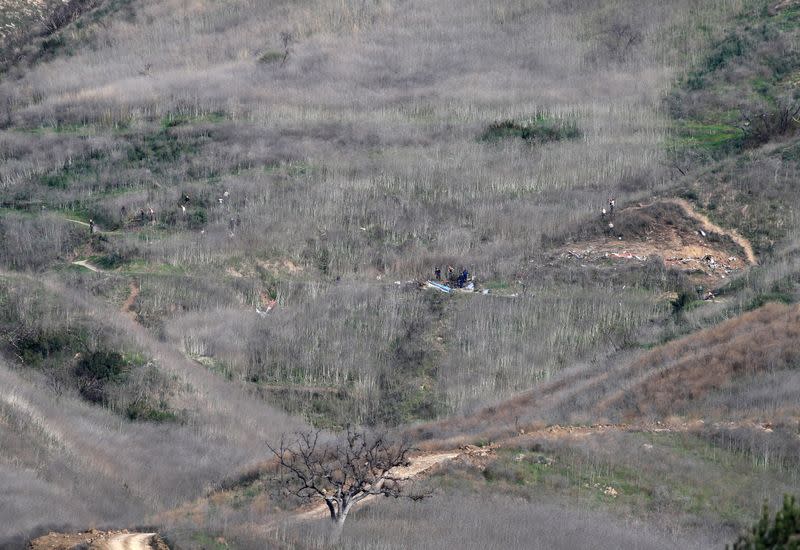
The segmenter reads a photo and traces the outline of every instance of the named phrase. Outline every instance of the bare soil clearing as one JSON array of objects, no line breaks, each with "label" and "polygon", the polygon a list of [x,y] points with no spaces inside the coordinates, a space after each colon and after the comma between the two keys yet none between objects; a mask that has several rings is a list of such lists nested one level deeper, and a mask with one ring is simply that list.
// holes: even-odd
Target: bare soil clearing
[{"label": "bare soil clearing", "polygon": [[94,550],[165,550],[169,548],[156,533],[144,533],[123,531],[99,531],[94,529],[85,532],[70,534],[51,533],[33,540],[29,546],[29,550],[69,550],[78,547]]},{"label": "bare soil clearing", "polygon": [[[685,199],[665,199],[651,204],[621,209],[613,217],[596,222],[606,231],[604,236],[591,237],[581,242],[570,244],[560,250],[561,258],[594,264],[604,262],[644,262],[653,255],[662,259],[665,265],[688,273],[696,282],[711,286],[719,284],[733,274],[758,263],[751,242],[733,230],[722,228],[697,211]],[[614,227],[606,228],[609,221]]]},{"label": "bare soil clearing", "polygon": [[751,265],[757,265],[757,259],[750,242],[733,229],[725,229],[715,224],[704,215],[697,212],[685,199],[670,199],[668,202],[681,206],[687,214],[689,216],[703,223],[705,229],[710,232],[713,232],[728,236],[744,250],[747,261]]}]

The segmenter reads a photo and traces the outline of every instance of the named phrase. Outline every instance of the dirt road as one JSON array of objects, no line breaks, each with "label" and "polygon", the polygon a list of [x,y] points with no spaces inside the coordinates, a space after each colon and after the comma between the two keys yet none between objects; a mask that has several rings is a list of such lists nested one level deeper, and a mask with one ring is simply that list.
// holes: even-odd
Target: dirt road
[{"label": "dirt road", "polygon": [[167,546],[156,533],[148,533],[121,531],[102,531],[94,530],[78,533],[51,533],[33,540],[28,547],[31,550],[70,550],[77,547],[95,550],[168,550]]},{"label": "dirt road", "polygon": [[104,550],[151,550],[157,548],[154,544],[155,533],[130,533],[126,534],[120,534],[115,536],[107,541],[100,547]]},{"label": "dirt road", "polygon": [[[452,450],[452,451],[425,453],[411,458],[409,466],[394,468],[391,473],[399,479],[408,480],[413,478],[429,470],[435,466],[452,460],[458,457],[465,452],[461,450]],[[303,510],[294,517],[300,520],[328,517],[329,512],[327,506],[324,502],[320,502],[311,507]],[[358,505],[374,500],[377,496],[370,496],[359,502]]]}]

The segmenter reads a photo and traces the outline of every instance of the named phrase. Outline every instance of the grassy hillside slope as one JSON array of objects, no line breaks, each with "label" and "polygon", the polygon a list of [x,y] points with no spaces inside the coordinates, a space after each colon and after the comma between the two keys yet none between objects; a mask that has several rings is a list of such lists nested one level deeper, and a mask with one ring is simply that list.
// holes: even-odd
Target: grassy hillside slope
[{"label": "grassy hillside slope", "polygon": [[[434,476],[438,515],[399,505],[364,515],[346,543],[358,547],[398,544],[453,521],[480,540],[486,525],[472,520],[476,493],[510,494],[544,521],[565,506],[578,525],[610,523],[596,532],[613,546],[652,540],[654,547],[698,545],[729,536],[759,513],[746,504],[797,490],[797,307],[800,279],[800,219],[797,214],[799,5],[762,0],[554,1],[236,0],[232,2],[125,0],[72,1],[12,12],[15,26],[0,43],[0,375],[7,383],[0,392],[0,485],[19,496],[0,508],[1,536],[47,523],[164,522],[183,545],[253,546],[317,544],[319,533],[263,527],[280,500],[255,497],[267,481],[244,479],[229,501],[208,489],[253,467],[267,453],[263,442],[304,423],[335,430],[350,422],[402,428],[428,447],[503,441],[488,464],[454,466]],[[481,292],[444,295],[417,285],[448,266],[469,270]],[[616,431],[554,441],[538,433],[545,425],[607,423]],[[484,513],[504,525],[517,516],[500,496]],[[164,510],[196,501],[203,520],[175,519]],[[660,422],[681,427],[677,432],[631,431],[628,426]],[[391,515],[416,521],[419,533],[404,532]],[[630,520],[642,531],[627,535],[622,526]],[[508,440],[526,429],[528,441]]]}]

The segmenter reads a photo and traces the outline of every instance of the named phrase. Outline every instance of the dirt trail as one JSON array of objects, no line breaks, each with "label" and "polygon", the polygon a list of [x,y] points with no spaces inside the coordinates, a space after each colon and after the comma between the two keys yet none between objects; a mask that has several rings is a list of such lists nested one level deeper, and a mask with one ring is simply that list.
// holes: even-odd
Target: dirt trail
[{"label": "dirt trail", "polygon": [[104,550],[150,550],[158,547],[153,544],[156,533],[129,533],[127,534],[120,534],[113,537],[100,547]]},{"label": "dirt trail", "polygon": [[[393,470],[393,474],[401,479],[409,480],[424,474],[436,466],[455,460],[463,460],[476,466],[483,468],[498,448],[523,446],[525,441],[544,438],[549,439],[574,439],[615,432],[640,433],[682,433],[702,428],[706,424],[701,420],[694,421],[680,421],[626,424],[599,424],[582,426],[576,425],[553,425],[504,438],[496,443],[485,447],[479,447],[471,445],[463,445],[455,449],[428,452],[412,457],[409,467],[399,467]],[[322,501],[310,507],[300,510],[293,518],[297,520],[327,518],[329,513],[327,507]],[[710,425],[717,427],[734,428],[746,427],[757,428],[763,431],[771,431],[771,425],[752,421],[716,422]],[[360,504],[372,501],[377,497],[366,497]]]},{"label": "dirt trail", "polygon": [[132,308],[140,292],[140,288],[139,284],[135,281],[131,281],[130,286],[130,292],[128,297],[125,301],[121,306],[120,311],[125,314],[129,316],[133,321],[137,321],[137,314]]},{"label": "dirt trail", "polygon": [[88,262],[88,260],[81,260],[77,261],[73,261],[72,264],[80,266],[90,270],[90,271],[97,272],[102,272],[102,270],[93,265]]},{"label": "dirt trail", "polygon": [[33,540],[28,547],[31,550],[70,550],[74,548],[87,548],[91,550],[168,550],[167,544],[155,533],[128,532],[127,530],[117,531],[101,531],[93,529],[79,533],[51,533]]},{"label": "dirt trail", "polygon": [[719,226],[714,223],[706,216],[696,211],[690,203],[683,199],[676,198],[663,201],[680,206],[689,217],[693,218],[702,223],[706,231],[728,236],[742,248],[745,253],[748,263],[757,266],[758,262],[752,246],[749,240],[745,238],[733,229],[726,229]]},{"label": "dirt trail", "polygon": [[[410,459],[410,466],[402,467],[396,467],[391,472],[393,476],[403,480],[408,480],[418,476],[424,473],[437,465],[453,460],[465,453],[465,451],[460,449],[451,451],[427,453],[416,456]],[[301,520],[328,517],[328,508],[324,502],[319,502],[312,507],[304,509],[294,516],[296,519]],[[376,496],[369,496],[358,503],[357,507],[364,503],[369,502],[377,498]]]}]

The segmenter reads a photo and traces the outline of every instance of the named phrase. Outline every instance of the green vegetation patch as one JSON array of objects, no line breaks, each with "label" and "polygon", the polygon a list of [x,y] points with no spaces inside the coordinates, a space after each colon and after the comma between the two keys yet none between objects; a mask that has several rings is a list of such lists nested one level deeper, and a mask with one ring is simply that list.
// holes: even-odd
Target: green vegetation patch
[{"label": "green vegetation patch", "polygon": [[714,43],[710,50],[685,77],[669,100],[673,117],[682,121],[677,128],[676,146],[708,153],[715,157],[736,152],[744,148],[753,148],[795,132],[799,126],[795,121],[799,104],[795,75],[800,67],[800,53],[795,46],[800,35],[800,27],[797,23],[798,8],[794,6],[773,12],[767,3],[760,3],[730,25],[724,35]]},{"label": "green vegetation patch", "polygon": [[170,409],[167,401],[174,381],[169,380],[143,355],[120,341],[120,336],[74,308],[74,304],[66,303],[58,296],[22,279],[0,279],[0,351],[21,366],[38,370],[61,386],[74,388],[87,402],[107,407],[131,420],[148,421],[178,421],[181,417]]},{"label": "green vegetation patch", "polygon": [[675,133],[672,139],[668,142],[671,147],[682,148],[698,148],[714,153],[718,152],[725,153],[739,149],[742,145],[745,137],[745,131],[731,124],[725,123],[706,123],[688,120],[690,121],[680,121],[674,125]]},{"label": "green vegetation patch", "polygon": [[285,57],[285,53],[280,51],[274,50],[270,50],[265,52],[258,57],[258,62],[265,64],[276,63],[274,62],[282,61]]},{"label": "green vegetation patch", "polygon": [[503,491],[524,497],[540,498],[544,496],[577,499],[587,506],[610,509],[644,518],[671,512],[710,518],[743,527],[753,519],[750,503],[754,494],[773,489],[782,490],[797,486],[798,478],[789,479],[784,469],[756,464],[746,453],[728,450],[691,433],[642,433],[638,434],[609,434],[592,436],[592,440],[540,440],[518,449],[499,449],[496,459],[480,472],[480,478],[473,482],[503,485]]},{"label": "green vegetation patch", "polygon": [[85,156],[74,159],[64,163],[61,168],[43,175],[39,176],[39,183],[50,188],[65,189],[69,187],[71,182],[96,175],[98,166],[106,160],[106,154],[104,151],[96,150]]},{"label": "green vegetation patch", "polygon": [[574,117],[557,117],[544,112],[540,112],[527,120],[506,120],[493,123],[481,134],[480,139],[489,142],[496,142],[501,140],[517,138],[533,144],[540,144],[559,141],[580,139],[583,135],[576,122]]}]

